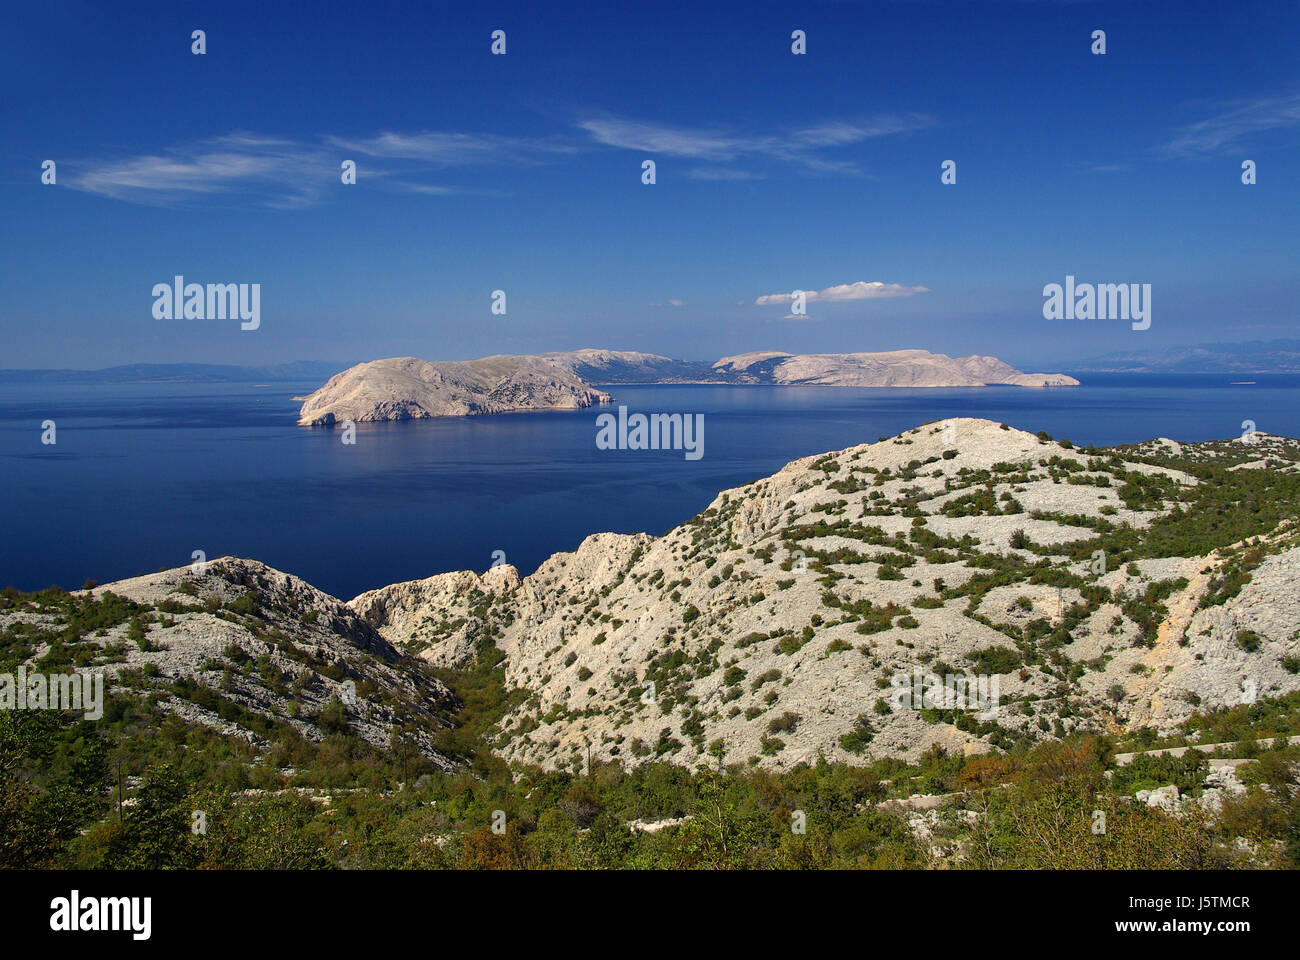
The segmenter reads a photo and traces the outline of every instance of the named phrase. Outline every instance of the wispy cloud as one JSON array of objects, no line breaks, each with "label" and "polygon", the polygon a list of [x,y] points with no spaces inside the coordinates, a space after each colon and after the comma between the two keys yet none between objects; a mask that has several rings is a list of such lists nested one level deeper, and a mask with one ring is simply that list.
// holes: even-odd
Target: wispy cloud
[{"label": "wispy cloud", "polygon": [[685,176],[696,180],[735,181],[763,178],[764,174],[737,161],[773,161],[810,171],[857,173],[855,162],[830,155],[835,149],[928,126],[932,121],[921,115],[879,117],[861,122],[835,121],[810,126],[781,135],[749,134],[662,125],[608,117],[581,119],[575,126],[586,137],[570,143],[563,137],[519,137],[451,131],[384,131],[365,137],[324,135],[311,139],[292,139],[238,131],[205,140],[171,145],[148,154],[68,163],[68,186],[87,192],[124,201],[156,205],[185,205],[228,200],[280,208],[306,207],[323,201],[339,180],[342,161],[356,159],[358,182],[370,182],[387,190],[430,196],[469,194],[500,196],[509,192],[498,188],[482,189],[441,182],[448,171],[551,163],[606,146],[695,160]]},{"label": "wispy cloud", "polygon": [[476,188],[412,182],[396,178],[390,178],[386,183],[387,187],[397,192],[403,192],[427,196],[470,196],[501,197],[510,196],[510,191],[488,188]]},{"label": "wispy cloud", "polygon": [[690,179],[710,181],[739,181],[763,179],[762,175],[747,170],[723,167],[714,168],[704,167],[697,167],[686,170],[685,176]]},{"label": "wispy cloud", "polygon": [[221,194],[259,196],[266,205],[289,207],[308,205],[317,200],[331,172],[336,180],[338,167],[324,151],[292,141],[243,133],[235,133],[173,148],[161,153],[93,163],[71,163],[70,187],[116,199],[162,205],[191,202]]},{"label": "wispy cloud", "polygon": [[325,141],[340,150],[375,158],[394,160],[412,160],[433,166],[450,167],[490,164],[516,164],[533,162],[575,153],[577,148],[554,140],[434,131],[403,133],[388,131],[369,138],[353,139],[330,136]]},{"label": "wispy cloud", "polygon": [[[894,283],[857,281],[853,283],[830,286],[819,291],[813,290],[804,291],[804,299],[809,302],[814,301],[829,302],[906,297],[921,293],[930,292],[928,287],[920,286],[910,286]],[[760,306],[788,304],[794,301],[794,293],[790,292],[760,296],[753,302]]]},{"label": "wispy cloud", "polygon": [[603,145],[680,157],[719,161],[731,161],[745,151],[745,142],[721,133],[702,130],[690,130],[628,120],[604,118],[579,121],[578,126],[589,134],[594,140]]},{"label": "wispy cloud", "polygon": [[1071,162],[1070,166],[1091,172],[1098,173],[1109,173],[1122,172],[1129,169],[1129,165],[1124,163],[1106,163],[1083,160]]},{"label": "wispy cloud", "polygon": [[[933,121],[924,114],[883,116],[860,122],[835,121],[797,129],[780,135],[736,132],[721,128],[684,127],[606,116],[581,119],[578,124],[595,142],[604,146],[706,162],[727,164],[746,158],[766,159],[822,172],[857,172],[857,165],[850,161],[824,156],[826,150],[860,143],[873,139],[915,131],[932,125]],[[709,177],[698,167],[690,172],[697,179],[742,179],[752,175],[737,176],[734,171]]]},{"label": "wispy cloud", "polygon": [[1184,127],[1165,147],[1168,152],[1176,154],[1188,154],[1210,152],[1261,132],[1300,125],[1300,93],[1285,96],[1232,102],[1225,109],[1213,116]]},{"label": "wispy cloud", "polygon": [[159,153],[110,160],[69,163],[71,187],[114,199],[154,205],[184,205],[223,197],[275,208],[305,207],[321,202],[329,188],[339,184],[343,160],[358,160],[358,181],[371,181],[389,190],[429,196],[468,194],[499,196],[506,192],[427,182],[419,178],[456,168],[476,168],[491,164],[516,165],[533,163],[575,152],[576,148],[544,140],[461,133],[425,131],[402,133],[390,131],[359,140],[326,135],[311,142],[236,132],[202,141],[172,146]]}]

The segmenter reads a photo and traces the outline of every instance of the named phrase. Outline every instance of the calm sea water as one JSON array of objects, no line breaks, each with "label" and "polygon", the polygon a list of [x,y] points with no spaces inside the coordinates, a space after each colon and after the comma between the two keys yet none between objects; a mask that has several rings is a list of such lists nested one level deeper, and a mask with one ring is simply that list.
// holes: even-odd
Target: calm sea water
[{"label": "calm sea water", "polygon": [[[258,558],[345,599],[369,588],[455,569],[487,569],[497,549],[526,574],[553,551],[573,549],[592,531],[661,532],[703,510],[719,490],[769,475],[791,459],[875,439],[948,415],[985,417],[1083,444],[1129,443],[1160,436],[1193,441],[1239,436],[1248,418],[1262,431],[1300,437],[1300,376],[1156,376],[1080,374],[1080,388],[887,389],[661,386],[608,388],[630,411],[704,413],[704,457],[694,462],[673,451],[602,451],[595,448],[597,410],[360,425],[355,446],[342,445],[338,431],[297,428],[294,397],[320,384],[0,385],[0,492],[5,508],[0,583],[28,589],[111,580],[189,563],[194,550]],[[56,420],[57,444],[42,446],[40,423]],[[1255,379],[1255,386],[1230,385],[1232,379]]]}]

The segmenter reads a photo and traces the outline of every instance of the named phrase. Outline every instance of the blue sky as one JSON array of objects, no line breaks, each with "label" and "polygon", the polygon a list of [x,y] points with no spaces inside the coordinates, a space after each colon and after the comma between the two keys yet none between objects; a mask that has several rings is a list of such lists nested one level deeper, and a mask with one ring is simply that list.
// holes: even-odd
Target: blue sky
[{"label": "blue sky", "polygon": [[[921,347],[955,355],[990,353],[1022,367],[1068,369],[1070,358],[1204,341],[1299,336],[1300,4],[1292,2],[637,4],[438,4],[52,3],[14,13],[0,39],[0,223],[0,320],[5,348],[0,367],[95,367],[131,362],[271,363],[296,359],[357,360],[402,354],[442,360],[600,345],[699,359],[758,349],[849,351]],[[1124,321],[1044,321],[1042,287],[1069,274],[1083,281],[1152,284],[1152,328],[1137,333]],[[151,288],[179,273],[189,281],[261,283],[261,328],[247,333],[229,321],[153,319]],[[814,299],[796,320],[763,296],[844,286],[846,299]],[[489,312],[492,290],[507,291],[507,316]],[[507,55],[490,55],[492,30],[506,30]],[[791,30],[807,31],[807,55],[791,54]],[[207,54],[191,54],[191,30],[206,30]],[[1106,30],[1107,54],[1090,54],[1092,30]],[[357,184],[340,183],[340,162],[357,162]],[[957,162],[957,184],[940,184],[942,161]],[[57,162],[57,185],[39,183],[45,159]],[[1256,161],[1258,184],[1240,183],[1244,159]],[[640,183],[644,159],[657,162],[657,184]]]}]

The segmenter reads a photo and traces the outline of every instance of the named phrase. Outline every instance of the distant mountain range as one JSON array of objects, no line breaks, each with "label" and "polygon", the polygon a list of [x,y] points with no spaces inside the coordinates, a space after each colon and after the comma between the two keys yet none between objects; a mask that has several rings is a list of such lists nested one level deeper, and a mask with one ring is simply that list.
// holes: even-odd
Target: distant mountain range
[{"label": "distant mountain range", "polygon": [[1247,374],[1252,373],[1300,373],[1300,339],[1277,339],[1265,341],[1220,342],[1140,351],[1115,352],[1083,360],[1071,368],[1080,372],[1191,373]]}]

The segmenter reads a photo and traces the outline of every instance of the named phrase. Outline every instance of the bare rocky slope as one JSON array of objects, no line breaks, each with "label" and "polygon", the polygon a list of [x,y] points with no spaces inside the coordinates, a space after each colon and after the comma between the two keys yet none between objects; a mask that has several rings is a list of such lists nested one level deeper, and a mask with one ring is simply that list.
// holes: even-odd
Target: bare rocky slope
[{"label": "bare rocky slope", "polygon": [[108,692],[130,688],[147,692],[164,712],[257,743],[270,723],[290,725],[304,738],[318,742],[342,723],[376,747],[389,747],[394,728],[404,728],[408,743],[447,770],[453,765],[432,747],[434,733],[447,727],[454,704],[451,693],[424,666],[396,649],[344,603],[297,578],[255,561],[224,557],[199,566],[183,567],[0,609],[0,635],[26,638],[30,669],[53,673],[73,669],[85,674],[104,673]]},{"label": "bare rocky slope", "polygon": [[305,398],[298,423],[305,426],[329,425],[349,420],[356,422],[415,419],[551,409],[578,409],[609,402],[612,398],[550,362],[537,357],[494,356],[472,361],[432,362],[411,358],[389,358],[359,364],[332,377],[326,384]]},{"label": "bare rocky slope", "polygon": [[[956,418],[879,441],[793,462],[771,477],[720,494],[702,514],[662,536],[597,534],[523,578],[511,567],[445,574],[364,593],[349,605],[390,642],[440,667],[466,666],[485,643],[503,650],[507,686],[524,691],[496,728],[495,747],[508,759],[565,768],[585,757],[738,762],[785,768],[823,756],[840,762],[885,755],[913,759],[933,743],[966,753],[1059,736],[1076,729],[1120,730],[1148,724],[1167,731],[1194,712],[1300,689],[1300,600],[1293,587],[1300,565],[1295,505],[1269,502],[1269,484],[1294,474],[1300,449],[1295,441],[1256,435],[1254,445],[1153,442],[1136,447],[1088,451],[988,421]],[[915,710],[891,702],[895,677],[917,673],[997,678],[1000,696],[993,714],[941,709]],[[1248,542],[1201,550],[1209,531],[1227,529],[1238,510],[1289,512]],[[1214,462],[1233,463],[1231,491],[1189,473]]]}]

